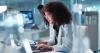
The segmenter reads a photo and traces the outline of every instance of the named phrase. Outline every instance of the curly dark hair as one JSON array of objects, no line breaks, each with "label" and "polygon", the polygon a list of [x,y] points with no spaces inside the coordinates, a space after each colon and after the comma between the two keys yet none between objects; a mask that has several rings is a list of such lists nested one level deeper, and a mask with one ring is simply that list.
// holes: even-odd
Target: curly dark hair
[{"label": "curly dark hair", "polygon": [[52,17],[54,21],[54,23],[56,23],[60,25],[65,24],[69,24],[71,22],[72,18],[72,16],[69,10],[68,9],[63,3],[59,2],[55,1],[57,2],[51,2],[45,5],[47,6],[45,6],[46,10],[45,11],[52,13],[53,17]]},{"label": "curly dark hair", "polygon": [[45,15],[43,8],[45,8],[45,6],[40,4],[40,5],[37,6],[37,8],[42,15],[45,23],[47,25],[49,25],[49,22],[46,20]]}]

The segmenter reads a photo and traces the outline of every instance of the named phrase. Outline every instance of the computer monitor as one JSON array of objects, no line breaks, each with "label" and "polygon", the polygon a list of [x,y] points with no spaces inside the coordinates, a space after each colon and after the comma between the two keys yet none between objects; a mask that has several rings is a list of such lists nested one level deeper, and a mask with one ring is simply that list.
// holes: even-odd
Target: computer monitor
[{"label": "computer monitor", "polygon": [[33,12],[31,11],[20,11],[21,13],[26,15],[25,18],[25,22],[27,23],[24,24],[24,28],[26,28],[31,29],[35,23],[34,18]]}]

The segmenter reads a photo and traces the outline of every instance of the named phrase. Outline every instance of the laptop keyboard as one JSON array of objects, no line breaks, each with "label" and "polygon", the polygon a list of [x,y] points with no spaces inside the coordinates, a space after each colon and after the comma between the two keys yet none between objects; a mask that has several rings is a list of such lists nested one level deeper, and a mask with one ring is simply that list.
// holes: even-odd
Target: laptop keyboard
[{"label": "laptop keyboard", "polygon": [[36,53],[41,52],[45,52],[50,51],[52,50],[45,49],[41,49],[39,48],[38,50],[36,45],[32,45],[31,43],[31,48],[33,52],[33,53],[38,52]]}]

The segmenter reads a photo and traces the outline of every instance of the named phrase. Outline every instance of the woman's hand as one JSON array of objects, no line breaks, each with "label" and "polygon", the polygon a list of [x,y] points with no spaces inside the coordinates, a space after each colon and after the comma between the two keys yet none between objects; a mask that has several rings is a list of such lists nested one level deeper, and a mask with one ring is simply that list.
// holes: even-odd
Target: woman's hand
[{"label": "woman's hand", "polygon": [[53,47],[45,44],[38,44],[37,47],[37,49],[50,49],[51,51],[52,48]]},{"label": "woman's hand", "polygon": [[45,42],[41,41],[42,42],[38,42],[38,44],[47,44],[49,42]]}]

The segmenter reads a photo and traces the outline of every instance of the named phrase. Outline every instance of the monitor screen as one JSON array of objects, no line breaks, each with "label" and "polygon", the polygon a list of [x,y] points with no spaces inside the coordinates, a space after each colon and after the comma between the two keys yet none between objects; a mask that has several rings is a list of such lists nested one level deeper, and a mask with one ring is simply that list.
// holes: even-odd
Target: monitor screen
[{"label": "monitor screen", "polygon": [[32,28],[32,27],[34,23],[34,19],[33,12],[31,11],[19,11],[23,14],[25,14],[25,22],[27,23],[24,24],[24,28]]}]

